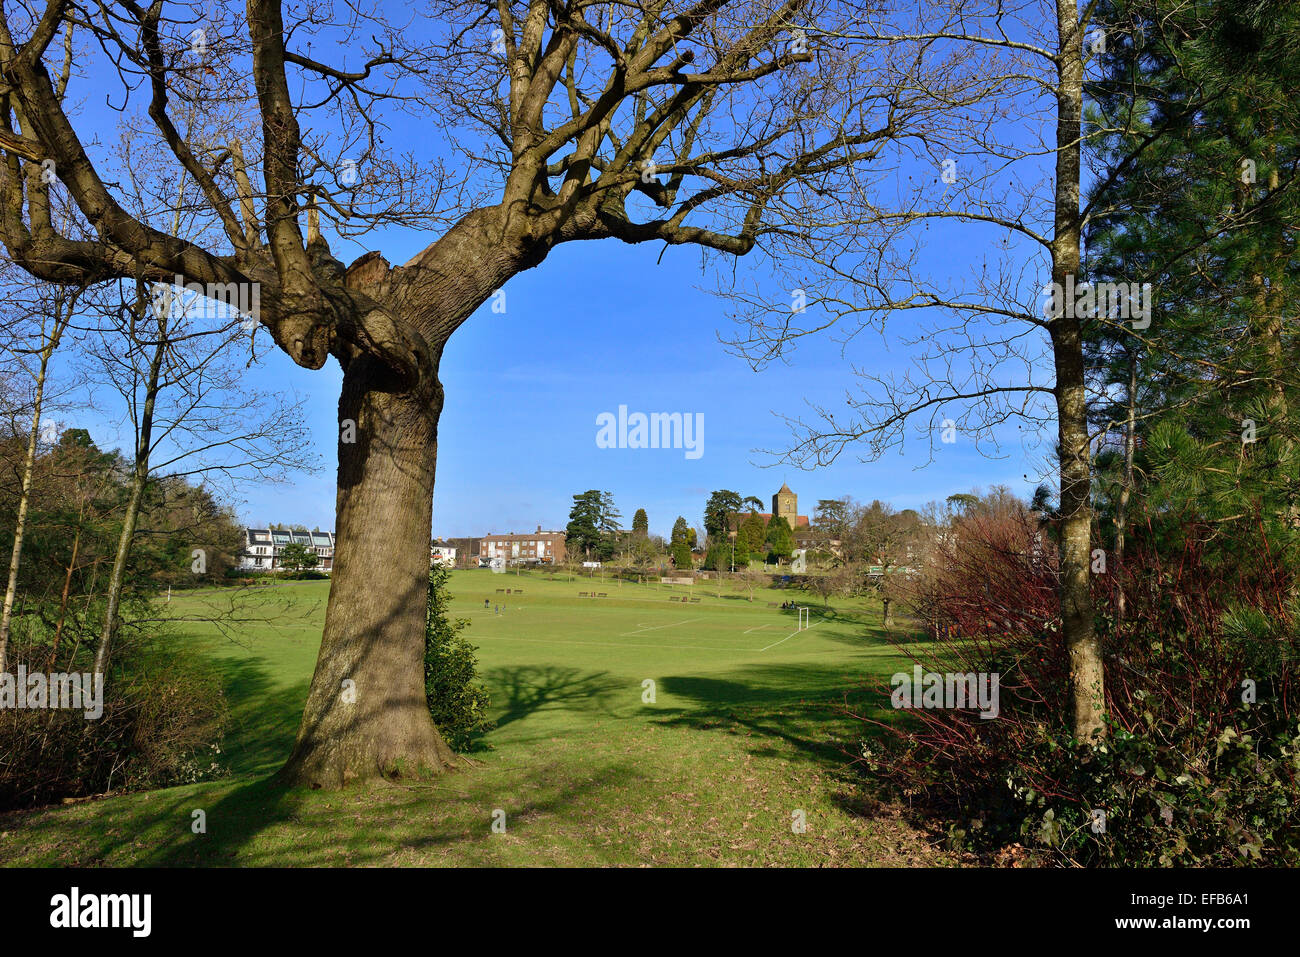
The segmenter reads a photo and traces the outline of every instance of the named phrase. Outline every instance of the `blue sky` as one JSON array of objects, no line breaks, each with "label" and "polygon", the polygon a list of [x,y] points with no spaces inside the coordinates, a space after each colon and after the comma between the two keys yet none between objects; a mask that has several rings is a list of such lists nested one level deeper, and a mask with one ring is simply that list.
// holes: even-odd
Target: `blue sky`
[{"label": "blue sky", "polygon": [[[497,315],[487,303],[452,337],[443,358],[441,376],[446,392],[434,505],[434,534],[443,537],[565,527],[573,494],[595,487],[612,491],[628,525],[636,508],[646,508],[652,531],[666,535],[678,514],[698,526],[709,491],[726,487],[766,501],[784,480],[799,494],[801,511],[810,514],[818,498],[846,495],[912,508],[974,486],[1005,483],[1029,493],[1026,458],[1014,440],[1001,461],[982,458],[968,442],[939,447],[929,467],[929,448],[921,445],[870,464],[846,455],[830,467],[804,472],[755,451],[782,448],[790,433],[776,413],[798,413],[806,399],[842,403],[851,361],[878,369],[902,363],[906,353],[887,351],[879,339],[864,338],[848,358],[824,341],[801,346],[792,363],[755,372],[716,340],[732,332],[725,302],[707,292],[697,252],[670,248],[657,266],[658,248],[603,242],[561,246],[539,267],[515,277],[506,285],[506,312]],[[284,355],[272,354],[254,377],[292,386],[307,397],[312,434],[327,467],[318,475],[300,477],[290,485],[248,486],[239,512],[249,520],[329,526],[333,515],[335,404],[341,377],[335,365],[316,373],[296,368]],[[621,403],[631,411],[701,413],[704,421],[703,456],[692,460],[680,449],[610,449],[596,447],[597,414],[616,411]]]},{"label": "blue sky", "polygon": [[[699,250],[603,241],[561,245],[543,264],[508,281],[504,315],[486,303],[454,334],[444,353],[440,374],[447,394],[441,423],[432,533],[443,538],[566,526],[573,494],[592,488],[611,490],[628,526],[637,507],[647,509],[652,532],[667,535],[678,514],[698,526],[710,491],[724,487],[769,501],[784,480],[799,495],[800,511],[811,515],[817,499],[849,495],[864,501],[880,498],[899,508],[916,507],[974,487],[1007,484],[1027,497],[1041,478],[1042,446],[1023,447],[1014,425],[1002,428],[1004,458],[985,458],[967,441],[931,447],[910,437],[905,450],[865,464],[849,449],[831,466],[805,472],[758,450],[782,450],[792,437],[780,414],[799,415],[812,403],[843,405],[846,388],[856,392],[852,366],[878,373],[905,369],[910,359],[901,337],[933,318],[917,312],[891,321],[889,337],[859,336],[845,354],[826,337],[803,339],[789,361],[756,372],[717,341],[735,334],[726,301],[711,293],[712,274],[702,271]],[[232,503],[247,524],[278,522],[331,529],[334,516],[337,398],[342,376],[335,362],[316,372],[298,368],[260,333],[262,362],[247,372],[250,387],[294,391],[304,398],[307,420],[321,469],[280,483],[243,483]],[[598,448],[596,418],[621,406],[630,411],[703,414],[703,455],[689,460],[682,449]],[[940,226],[931,238],[933,254],[956,277],[970,269],[977,248],[960,226]],[[61,417],[85,424],[103,447],[130,447],[120,410],[108,406]],[[416,253],[428,237],[388,234],[370,243],[396,265]],[[740,260],[737,272],[767,282],[762,262]],[[368,247],[335,242],[335,254],[347,263]]]},{"label": "blue sky", "polygon": [[[565,527],[573,494],[592,488],[612,491],[628,525],[636,508],[646,508],[652,531],[666,535],[678,514],[699,526],[708,492],[724,487],[767,500],[784,480],[799,495],[801,512],[811,514],[817,499],[847,495],[913,508],[960,491],[1002,483],[1028,496],[1041,477],[1043,447],[1023,448],[1015,426],[1003,428],[1005,459],[984,459],[968,440],[937,447],[932,465],[929,444],[910,442],[906,453],[863,464],[849,450],[834,465],[805,473],[756,450],[783,448],[791,436],[778,414],[798,415],[807,401],[842,406],[853,364],[877,373],[905,367],[909,357],[896,336],[928,318],[919,314],[894,324],[888,343],[877,336],[857,339],[846,356],[826,338],[802,342],[791,363],[754,371],[718,343],[733,332],[724,301],[710,294],[698,249],[603,242],[559,246],[541,266],[513,278],[506,286],[506,312],[497,315],[487,303],[453,336],[441,363],[447,402],[442,416],[433,531],[439,537]],[[317,373],[300,369],[265,340],[264,361],[247,374],[251,387],[294,391],[305,397],[309,426],[323,469],[280,484],[245,484],[232,504],[251,525],[274,521],[332,528],[339,369],[333,363]],[[622,405],[631,411],[703,414],[703,456],[689,460],[682,450],[598,448],[596,417]],[[966,227],[938,224],[927,236],[940,270],[964,277],[982,248]],[[336,243],[333,252],[346,263],[372,247],[396,265],[405,261],[434,237],[389,231],[361,245]],[[104,447],[126,447],[119,410],[73,414]],[[396,122],[390,146],[436,156],[446,148],[413,123]],[[740,261],[738,273],[764,279],[762,264]],[[105,137],[118,115],[103,115]]]}]

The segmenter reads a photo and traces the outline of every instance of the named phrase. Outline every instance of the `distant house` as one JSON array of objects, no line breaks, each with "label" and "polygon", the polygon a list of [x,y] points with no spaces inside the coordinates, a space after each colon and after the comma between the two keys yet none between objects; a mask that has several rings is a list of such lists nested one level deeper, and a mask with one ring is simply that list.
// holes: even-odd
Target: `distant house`
[{"label": "distant house", "polygon": [[430,561],[431,567],[434,565],[441,565],[442,567],[451,568],[455,566],[456,562],[457,549],[455,547],[441,543],[434,543],[430,549]]},{"label": "distant house", "polygon": [[437,544],[442,544],[455,549],[456,562],[459,567],[477,567],[479,563],[479,554],[482,541],[476,537],[449,537],[436,540]]},{"label": "distant house", "polygon": [[480,544],[480,564],[490,563],[494,559],[502,559],[507,564],[551,564],[563,562],[566,556],[565,545],[566,532],[562,531],[543,531],[539,525],[534,533],[518,534],[492,534],[483,537]]},{"label": "distant house", "polygon": [[318,559],[316,570],[328,573],[332,570],[335,548],[335,538],[334,533],[317,529],[310,532],[302,530],[295,531],[283,526],[270,528],[244,528],[245,544],[240,560],[239,568],[244,571],[267,572],[282,569],[281,554],[285,546],[292,543],[301,544],[316,554]]}]

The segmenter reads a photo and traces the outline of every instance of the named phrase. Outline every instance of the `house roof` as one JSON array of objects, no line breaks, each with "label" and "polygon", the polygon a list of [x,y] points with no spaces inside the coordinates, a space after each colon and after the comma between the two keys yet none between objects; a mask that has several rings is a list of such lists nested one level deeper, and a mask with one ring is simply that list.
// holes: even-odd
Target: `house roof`
[{"label": "house roof", "polygon": [[332,532],[324,531],[301,532],[284,529],[276,529],[244,527],[245,532],[249,541],[261,544],[271,543],[277,545],[296,543],[317,547],[330,547],[334,545],[334,537]]},{"label": "house roof", "polygon": [[488,540],[525,541],[556,536],[564,537],[567,533],[560,531],[539,531],[527,533],[491,534],[482,536],[482,540]]}]

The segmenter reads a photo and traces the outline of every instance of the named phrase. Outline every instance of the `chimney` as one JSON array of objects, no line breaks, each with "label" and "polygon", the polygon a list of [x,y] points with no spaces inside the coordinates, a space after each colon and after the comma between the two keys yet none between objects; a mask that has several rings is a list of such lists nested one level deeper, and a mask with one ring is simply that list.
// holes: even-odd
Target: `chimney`
[{"label": "chimney", "polygon": [[537,533],[540,534],[542,530],[540,523],[537,527]]}]

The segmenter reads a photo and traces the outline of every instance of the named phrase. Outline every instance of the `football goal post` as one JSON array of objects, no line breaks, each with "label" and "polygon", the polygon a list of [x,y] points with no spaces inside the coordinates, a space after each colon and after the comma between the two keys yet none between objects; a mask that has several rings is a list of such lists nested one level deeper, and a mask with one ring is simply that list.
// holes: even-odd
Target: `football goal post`
[{"label": "football goal post", "polygon": [[801,605],[798,609],[799,618],[798,625],[798,630],[802,631],[810,626],[810,620],[809,607]]}]

